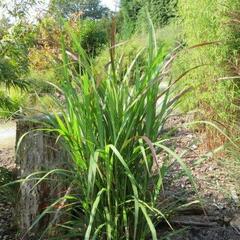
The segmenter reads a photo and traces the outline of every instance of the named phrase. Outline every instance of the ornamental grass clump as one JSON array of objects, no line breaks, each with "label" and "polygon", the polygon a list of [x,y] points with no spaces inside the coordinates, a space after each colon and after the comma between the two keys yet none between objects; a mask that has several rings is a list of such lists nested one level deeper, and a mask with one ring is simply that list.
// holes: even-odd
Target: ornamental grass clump
[{"label": "ornamental grass clump", "polygon": [[[167,221],[164,210],[158,208],[158,197],[163,185],[163,178],[166,168],[158,166],[157,154],[162,149],[174,157],[184,166],[180,159],[169,149],[163,146],[164,139],[160,134],[166,120],[179,96],[172,98],[171,90],[175,82],[179,80],[183,75],[176,80],[172,81],[166,77],[169,66],[174,58],[174,54],[169,57],[168,61],[164,61],[164,46],[157,46],[152,23],[149,20],[149,45],[147,49],[140,50],[123,76],[121,69],[121,59],[114,59],[114,46],[110,48],[111,62],[106,79],[95,80],[91,63],[70,28],[66,27],[68,32],[73,40],[75,49],[78,53],[79,63],[79,69],[73,68],[65,52],[65,44],[63,43],[63,77],[61,86],[58,90],[64,95],[64,103],[61,107],[61,114],[48,115],[52,127],[51,131],[55,131],[63,141],[63,145],[67,150],[72,161],[72,168],[69,175],[71,183],[67,193],[63,198],[61,210],[69,215],[61,225],[66,231],[66,236],[78,239],[131,239],[136,240],[152,238],[157,239],[156,223],[162,220]],[[141,72],[138,68],[138,58],[147,50],[148,64]],[[133,71],[136,78],[132,79]]]}]

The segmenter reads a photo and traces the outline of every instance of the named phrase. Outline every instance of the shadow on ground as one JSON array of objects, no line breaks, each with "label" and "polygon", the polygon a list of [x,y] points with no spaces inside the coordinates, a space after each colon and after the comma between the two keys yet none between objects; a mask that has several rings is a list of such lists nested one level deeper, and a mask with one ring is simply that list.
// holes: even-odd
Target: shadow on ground
[{"label": "shadow on ground", "polygon": [[4,167],[0,167],[0,239],[3,240],[11,240],[15,239],[16,229],[16,225],[13,219],[14,213],[14,205],[16,201],[17,193],[17,186],[15,185],[6,185],[13,182],[14,180],[14,176],[13,172]]}]

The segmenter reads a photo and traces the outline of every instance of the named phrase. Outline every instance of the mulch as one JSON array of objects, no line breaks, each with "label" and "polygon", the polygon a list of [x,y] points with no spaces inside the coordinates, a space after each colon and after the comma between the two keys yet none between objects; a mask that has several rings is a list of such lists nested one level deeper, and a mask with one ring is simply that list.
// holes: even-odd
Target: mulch
[{"label": "mulch", "polygon": [[[179,240],[240,240],[240,204],[239,200],[240,194],[240,165],[235,162],[227,156],[215,154],[211,151],[205,150],[204,138],[198,130],[189,127],[189,122],[193,121],[194,116],[190,114],[188,115],[176,114],[170,117],[166,125],[167,132],[171,129],[172,133],[169,141],[167,145],[175,150],[190,170],[196,187],[195,191],[191,182],[178,162],[174,159],[170,160],[170,168],[164,182],[164,193],[161,197],[161,201],[176,202],[177,206],[195,201],[195,203],[181,210],[176,210],[175,215],[169,220],[175,230],[187,229],[183,232],[179,233],[175,236],[170,237],[166,239]],[[164,154],[160,154],[159,159],[159,166],[170,156]],[[160,236],[163,236],[163,231],[160,231]],[[197,205],[196,200],[200,202]]]}]

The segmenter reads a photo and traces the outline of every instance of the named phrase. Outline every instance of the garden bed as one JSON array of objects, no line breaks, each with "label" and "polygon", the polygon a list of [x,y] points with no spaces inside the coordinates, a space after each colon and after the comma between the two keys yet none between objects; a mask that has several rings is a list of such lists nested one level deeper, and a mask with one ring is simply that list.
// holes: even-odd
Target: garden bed
[{"label": "garden bed", "polygon": [[[170,221],[175,230],[181,230],[181,234],[169,238],[173,240],[201,240],[206,239],[211,240],[216,239],[221,240],[225,240],[229,239],[236,240],[240,238],[239,232],[240,226],[239,202],[238,197],[240,193],[237,176],[232,171],[239,172],[240,167],[233,162],[223,157],[215,157],[208,152],[204,152],[202,147],[203,145],[201,134],[185,127],[184,124],[192,120],[190,115],[186,116],[176,115],[171,117],[167,124],[167,128],[171,130],[171,141],[168,143],[178,154],[183,156],[184,161],[191,170],[196,182],[198,192],[201,197],[204,208],[199,204],[194,204],[178,211],[177,213]],[[188,179],[183,173],[178,163],[174,161],[171,164],[170,171],[165,178],[164,193],[161,198],[170,202],[187,203],[198,199],[198,195],[194,191]],[[15,238],[16,229],[14,230],[15,222],[13,218],[13,214],[15,199],[16,187],[9,187],[1,190],[0,201],[0,239],[10,240]],[[15,140],[14,136],[6,141],[2,142],[0,153],[0,174],[1,184],[5,184],[14,180],[14,162]],[[159,236],[165,235],[167,231],[167,226],[163,227],[162,224],[159,228]],[[159,164],[161,164],[163,156],[159,156]],[[15,129],[14,123],[11,123],[11,129]]]}]

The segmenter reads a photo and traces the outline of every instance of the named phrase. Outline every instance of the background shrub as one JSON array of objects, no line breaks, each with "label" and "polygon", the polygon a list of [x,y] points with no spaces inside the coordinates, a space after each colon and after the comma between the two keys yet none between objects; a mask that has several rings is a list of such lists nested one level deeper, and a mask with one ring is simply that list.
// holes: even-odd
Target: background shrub
[{"label": "background shrub", "polygon": [[104,19],[96,21],[90,20],[91,19],[88,19],[77,22],[76,28],[77,27],[78,36],[81,45],[88,55],[94,57],[98,54],[101,49],[108,41],[108,37],[107,33],[109,29],[109,23],[107,19],[106,20]]},{"label": "background shrub", "polygon": [[147,27],[147,21],[146,12],[147,10],[155,27],[163,27],[170,23],[170,20],[176,16],[177,4],[178,0],[146,0],[148,1],[140,0],[121,0],[121,6],[120,17],[123,21],[121,31],[123,38],[127,38],[137,31],[145,31]]},{"label": "background shrub", "polygon": [[179,0],[179,13],[180,17],[179,21],[182,31],[182,37],[187,46],[192,46],[196,44],[211,43],[191,50],[186,53],[181,55],[175,70],[178,72],[200,65],[204,66],[197,69],[188,75],[184,85],[192,87],[193,91],[188,94],[182,104],[183,110],[190,110],[197,109],[204,114],[204,117],[208,119],[226,122],[235,118],[237,109],[234,103],[237,96],[236,79],[234,80],[231,78],[239,76],[239,73],[233,72],[229,60],[236,63],[237,59],[236,56],[239,55],[239,34],[233,29],[232,24],[229,24],[232,20],[229,13],[240,9],[240,5],[239,1],[233,0],[221,1],[201,0],[197,1],[193,0]]},{"label": "background shrub", "polygon": [[[147,37],[145,33],[136,33],[129,39],[126,42],[119,40],[121,42],[116,46],[115,53],[115,58],[118,64],[119,60],[121,68],[118,69],[121,71],[120,75],[124,75],[126,72],[129,66],[139,52],[147,47],[148,41]],[[174,46],[178,36],[175,25],[168,25],[163,28],[156,31],[156,37],[157,45],[162,48],[163,54],[163,59]],[[97,78],[100,80],[105,77],[106,77],[108,68],[110,64],[109,47],[103,49],[99,55],[95,58],[94,63],[94,72]],[[137,59],[137,64],[141,72],[143,70],[147,67],[148,62],[146,54],[141,54]],[[137,77],[138,72],[132,72],[131,79]]]}]

